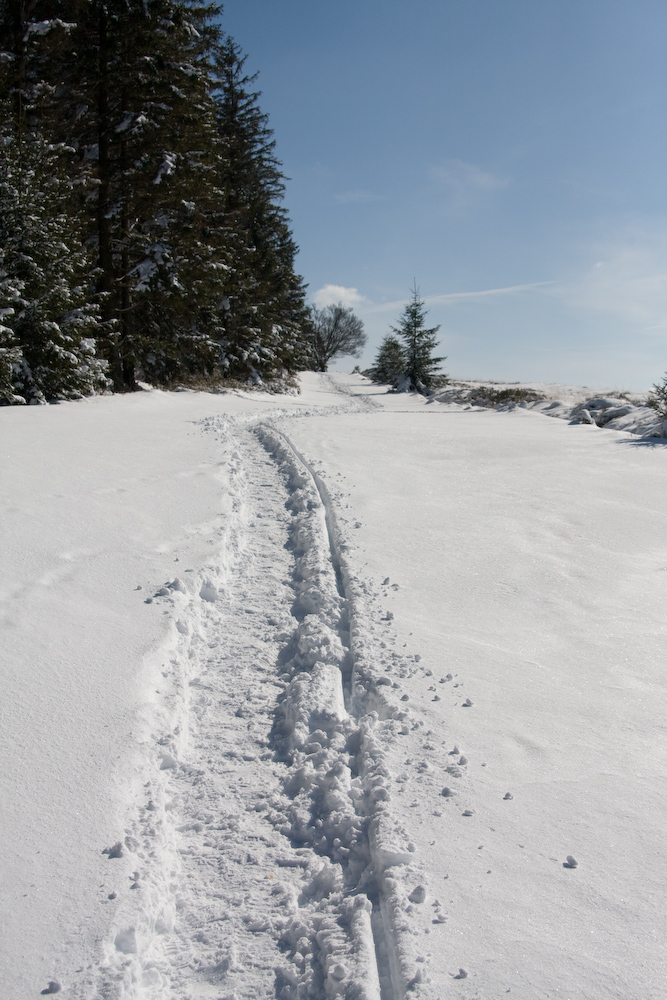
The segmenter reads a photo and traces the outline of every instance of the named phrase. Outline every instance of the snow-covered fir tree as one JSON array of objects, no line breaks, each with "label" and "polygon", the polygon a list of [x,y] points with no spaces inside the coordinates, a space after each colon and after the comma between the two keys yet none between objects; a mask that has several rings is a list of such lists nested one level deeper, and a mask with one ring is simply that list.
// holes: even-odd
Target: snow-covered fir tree
[{"label": "snow-covered fir tree", "polygon": [[21,297],[22,283],[15,278],[10,277],[2,268],[4,254],[0,250],[0,404],[23,403],[27,401],[15,391],[14,378],[14,371],[21,366],[23,359],[23,353],[15,338],[12,328],[6,324],[16,313],[21,307]]},{"label": "snow-covered fir tree", "polygon": [[79,55],[71,70],[62,105],[70,142],[79,150],[79,171],[91,240],[97,248],[99,270],[98,287],[103,296],[106,319],[116,319],[116,336],[105,344],[116,388],[133,388],[137,371],[164,381],[190,371],[210,375],[219,359],[218,332],[212,301],[219,300],[219,271],[229,264],[220,238],[209,239],[207,218],[219,195],[216,184],[216,134],[210,81],[212,51],[220,40],[219,7],[183,0],[111,0],[82,8],[71,37]]},{"label": "snow-covered fir tree", "polygon": [[297,250],[282,201],[284,193],[284,177],[275,154],[275,141],[266,116],[259,107],[260,94],[253,89],[257,74],[247,75],[244,68],[246,58],[234,40],[228,37],[218,51],[217,66],[216,117],[225,155],[221,162],[224,194],[224,214],[233,252],[233,265],[225,278],[225,362],[231,375],[266,379],[306,366],[307,348],[304,335],[308,322],[303,281],[294,271],[294,261]]},{"label": "snow-covered fir tree", "polygon": [[[88,278],[91,261],[82,246],[80,231],[69,210],[70,192],[66,171],[69,150],[44,138],[40,117],[50,90],[35,68],[30,37],[48,34],[54,25],[47,21],[34,31],[12,4],[10,24],[6,7],[2,12],[2,26],[13,29],[3,37],[16,42],[16,51],[4,57],[0,101],[0,293],[3,402],[44,402],[48,400],[77,398],[107,388],[106,362],[96,357],[96,340],[102,329],[98,306],[92,301]],[[56,22],[55,29],[62,29],[62,22]]]},{"label": "snow-covered fir tree", "polygon": [[1,89],[21,150],[27,133],[45,149],[73,150],[61,187],[49,180],[31,224],[33,236],[43,224],[45,247],[58,227],[71,258],[72,274],[64,268],[57,288],[69,287],[74,300],[83,297],[79,322],[96,320],[95,339],[117,390],[133,389],[139,376],[165,385],[190,377],[271,379],[306,365],[305,330],[309,327],[302,280],[294,271],[296,248],[282,201],[284,185],[266,115],[261,112],[238,46],[221,32],[219,6],[196,0],[34,0],[29,7],[18,0],[0,0]]}]

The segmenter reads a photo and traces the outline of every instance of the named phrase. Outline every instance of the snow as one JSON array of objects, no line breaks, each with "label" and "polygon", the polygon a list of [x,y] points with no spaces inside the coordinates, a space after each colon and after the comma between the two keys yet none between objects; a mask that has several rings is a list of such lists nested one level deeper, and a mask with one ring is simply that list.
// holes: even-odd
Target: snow
[{"label": "snow", "polygon": [[[300,396],[151,392],[0,411],[4,545],[0,559],[2,648],[2,979],[7,996],[19,1000],[57,989],[72,998],[356,998],[537,996],[658,1000],[667,972],[661,940],[665,887],[665,600],[667,455],[660,441],[608,426],[545,419],[545,405],[496,411],[386,391],[359,376],[306,374]],[[608,393],[559,387],[565,414]]]}]

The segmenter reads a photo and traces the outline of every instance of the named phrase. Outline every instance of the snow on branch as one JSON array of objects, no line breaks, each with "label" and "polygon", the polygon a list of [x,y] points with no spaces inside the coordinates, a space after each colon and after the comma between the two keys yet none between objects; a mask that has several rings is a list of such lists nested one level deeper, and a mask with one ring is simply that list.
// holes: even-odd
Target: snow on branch
[{"label": "snow on branch", "polygon": [[166,152],[162,155],[164,156],[163,161],[153,182],[155,184],[160,184],[162,180],[163,176],[170,176],[175,172],[177,159],[177,154]]},{"label": "snow on branch", "polygon": [[59,18],[31,23],[28,27],[23,38],[24,42],[28,41],[31,35],[36,35],[41,36],[45,35],[55,28],[61,28],[68,32],[76,27],[76,23],[65,22]]}]

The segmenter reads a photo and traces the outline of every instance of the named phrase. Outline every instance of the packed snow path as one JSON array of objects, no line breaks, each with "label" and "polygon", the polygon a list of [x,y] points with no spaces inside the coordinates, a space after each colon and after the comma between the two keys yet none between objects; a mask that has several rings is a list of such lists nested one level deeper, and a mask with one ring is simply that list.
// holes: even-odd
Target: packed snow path
[{"label": "packed snow path", "polygon": [[[82,635],[53,680],[15,608],[27,589],[10,585],[5,612],[24,674],[8,673],[10,709],[29,700],[31,670],[41,686],[17,726],[8,715],[6,759],[27,787],[22,813],[11,781],[4,800],[10,803],[11,899],[21,920],[5,936],[9,996],[22,1000],[56,984],[77,1000],[341,997],[374,1000],[519,997],[656,999],[664,995],[665,967],[661,941],[665,893],[664,622],[667,455],[622,433],[562,424],[534,413],[467,412],[408,396],[389,396],[354,376],[320,377],[310,375],[300,400],[196,397],[98,402],[118,419],[118,402],[160,411],[172,434],[163,444],[154,430],[142,486],[181,447],[172,405],[199,422],[188,442],[193,469],[214,468],[222,496],[215,513],[141,554],[154,580],[121,608],[129,638],[142,620],[154,646],[136,680],[137,640],[98,667]],[[100,758],[108,718],[122,746],[120,765],[108,761],[109,776],[77,762],[86,788],[79,795],[65,777],[68,751]],[[54,724],[47,710],[63,683],[86,732],[67,734],[67,715],[54,719],[55,762],[29,742]],[[56,766],[63,778],[54,836],[30,800]],[[19,907],[41,890],[48,911],[67,885],[62,931]],[[30,867],[30,823],[57,879]],[[95,523],[85,547],[70,524],[66,565],[94,549]],[[29,591],[42,616],[51,613],[41,593],[63,577],[51,572]],[[112,578],[130,594],[139,565],[118,562]],[[64,416],[90,404],[69,404],[35,419]],[[92,680],[105,685],[103,711],[96,705]],[[20,522],[21,496],[3,510]],[[159,620],[170,626],[164,642],[154,645]],[[115,634],[97,614],[102,644]],[[17,829],[28,841],[21,857],[13,846]],[[107,510],[102,528],[123,531]],[[24,569],[18,565],[3,578],[16,584]],[[72,646],[71,628],[52,645]]]}]

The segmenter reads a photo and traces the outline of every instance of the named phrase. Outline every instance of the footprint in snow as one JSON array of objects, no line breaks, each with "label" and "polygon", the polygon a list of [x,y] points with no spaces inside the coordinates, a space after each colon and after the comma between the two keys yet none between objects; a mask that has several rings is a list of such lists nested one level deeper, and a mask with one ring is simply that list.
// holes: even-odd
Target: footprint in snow
[{"label": "footprint in snow", "polygon": [[205,601],[212,603],[216,602],[218,598],[218,590],[212,583],[208,582],[203,584],[200,590],[200,598]]},{"label": "footprint in snow", "polygon": [[422,885],[417,885],[408,896],[409,901],[416,904],[420,904],[424,902],[426,898],[426,888]]}]

